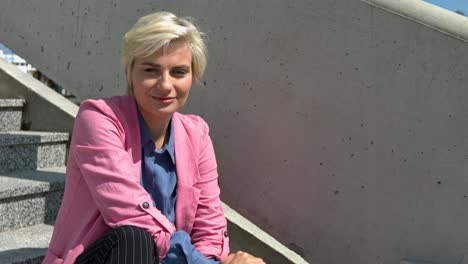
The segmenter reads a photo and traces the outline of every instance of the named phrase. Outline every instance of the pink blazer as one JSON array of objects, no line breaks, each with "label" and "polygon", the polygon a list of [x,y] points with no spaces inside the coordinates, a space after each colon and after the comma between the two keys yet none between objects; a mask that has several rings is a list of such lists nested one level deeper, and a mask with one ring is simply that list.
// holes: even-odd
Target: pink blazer
[{"label": "pink blazer", "polygon": [[176,230],[184,230],[191,236],[193,245],[203,254],[208,257],[224,258],[229,252],[226,220],[221,205],[216,160],[207,124],[198,116],[174,113],[173,118],[177,179],[176,222],[174,226],[156,207],[144,208],[142,203],[152,204],[150,196],[140,184],[141,164],[141,153],[140,134],[135,101],[131,95],[104,99],[84,101],[76,118],[67,166],[67,176],[63,201],[58,214],[49,248],[43,263],[72,263],[88,246],[113,228],[124,225],[133,225],[143,228],[152,235],[162,258],[167,254],[171,234]]}]

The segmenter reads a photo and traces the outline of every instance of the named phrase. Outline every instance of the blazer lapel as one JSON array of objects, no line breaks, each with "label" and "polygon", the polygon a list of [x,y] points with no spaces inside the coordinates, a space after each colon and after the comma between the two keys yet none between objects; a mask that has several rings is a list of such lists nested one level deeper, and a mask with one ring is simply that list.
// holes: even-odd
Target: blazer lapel
[{"label": "blazer lapel", "polygon": [[114,97],[120,100],[120,109],[123,109],[121,114],[126,115],[125,121],[127,119],[126,125],[129,127],[126,130],[127,144],[131,151],[133,159],[135,173],[131,173],[135,176],[135,181],[140,181],[141,173],[141,149],[140,128],[138,118],[137,109],[137,105],[135,100],[133,96],[125,96],[121,97]]},{"label": "blazer lapel", "polygon": [[199,177],[197,162],[193,149],[193,144],[188,135],[178,113],[174,113],[172,120],[172,124],[174,127],[174,144],[176,161],[177,181],[176,215],[176,229],[186,231],[189,235],[191,233],[196,213],[200,192],[194,185]]}]

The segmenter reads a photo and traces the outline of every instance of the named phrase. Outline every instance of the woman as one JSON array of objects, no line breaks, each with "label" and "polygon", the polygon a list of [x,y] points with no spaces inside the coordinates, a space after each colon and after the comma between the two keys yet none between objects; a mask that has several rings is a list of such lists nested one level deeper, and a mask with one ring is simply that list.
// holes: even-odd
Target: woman
[{"label": "woman", "polygon": [[127,80],[128,96],[84,101],[76,118],[67,166],[67,178],[64,197],[55,225],[53,236],[44,263],[158,263],[158,258],[163,263],[262,263],[261,259],[242,252],[229,255],[228,236],[226,222],[220,201],[216,160],[207,125],[199,116],[183,115],[177,112],[186,102],[193,80],[200,80],[206,65],[206,47],[197,29],[188,21],[166,12],[159,12],[142,17],[124,37],[122,48],[122,59]]}]

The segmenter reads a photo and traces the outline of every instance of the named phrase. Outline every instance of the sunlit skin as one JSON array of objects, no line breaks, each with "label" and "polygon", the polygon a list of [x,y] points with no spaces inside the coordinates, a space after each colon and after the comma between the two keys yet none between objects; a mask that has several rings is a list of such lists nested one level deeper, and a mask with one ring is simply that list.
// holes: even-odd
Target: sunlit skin
[{"label": "sunlit skin", "polygon": [[255,257],[245,252],[239,251],[237,253],[231,254],[225,258],[222,262],[222,264],[265,264],[265,262],[260,258]]},{"label": "sunlit skin", "polygon": [[165,49],[160,49],[154,53],[147,57],[135,60],[133,68],[130,77],[133,89],[133,93],[139,109],[149,129],[156,144],[156,148],[161,148],[167,140],[167,127],[173,113],[181,109],[187,100],[193,79],[192,66],[192,54],[188,45],[184,42],[173,42]]}]

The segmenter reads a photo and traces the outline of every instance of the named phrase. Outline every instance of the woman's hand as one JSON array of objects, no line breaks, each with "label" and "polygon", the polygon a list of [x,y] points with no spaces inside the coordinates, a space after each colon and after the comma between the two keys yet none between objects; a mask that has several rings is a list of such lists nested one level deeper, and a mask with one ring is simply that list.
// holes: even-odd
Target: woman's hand
[{"label": "woman's hand", "polygon": [[234,254],[231,254],[225,258],[222,262],[222,264],[265,264],[265,262],[260,258],[255,257],[245,252],[239,251]]}]

